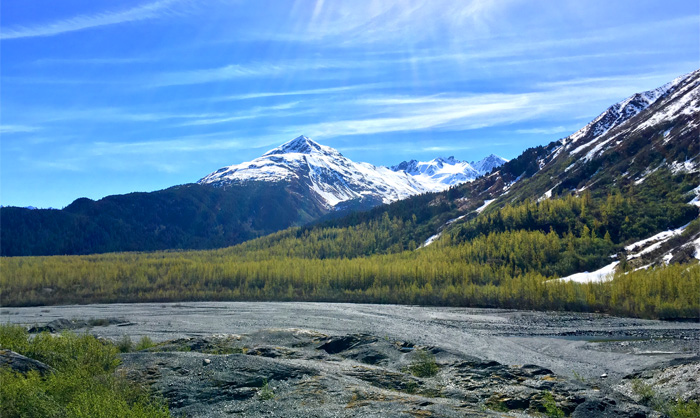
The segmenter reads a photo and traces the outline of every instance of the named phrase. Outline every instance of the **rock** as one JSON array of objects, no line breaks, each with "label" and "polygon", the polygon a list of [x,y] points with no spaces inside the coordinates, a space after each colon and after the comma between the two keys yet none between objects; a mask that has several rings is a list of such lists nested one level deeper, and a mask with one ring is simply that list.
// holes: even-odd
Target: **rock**
[{"label": "rock", "polygon": [[587,418],[591,417],[610,418],[624,417],[641,418],[647,418],[647,412],[639,407],[635,406],[619,405],[613,400],[605,398],[601,399],[597,398],[591,398],[593,399],[588,399],[576,407],[576,408],[571,415],[572,418]]},{"label": "rock", "polygon": [[344,354],[343,357],[353,359],[366,364],[375,365],[379,364],[384,361],[388,359],[389,357],[381,351],[374,348],[370,346],[363,346]]},{"label": "rock", "polygon": [[[167,398],[174,416],[210,417],[227,416],[234,413],[246,416],[285,416],[293,418],[351,416],[432,416],[447,417],[484,416],[495,417],[540,415],[552,412],[553,407],[565,416],[592,417],[646,417],[650,410],[616,393],[596,378],[597,385],[556,375],[552,370],[533,364],[513,366],[471,356],[440,347],[421,346],[405,341],[399,342],[366,334],[332,336],[296,329],[259,330],[251,334],[198,337],[170,341],[158,345],[157,351],[122,354],[122,370],[131,378],[148,385]],[[440,366],[439,376],[421,379],[410,374],[410,366],[417,361],[416,349],[432,352]],[[260,392],[266,386],[273,395],[261,402]]]},{"label": "rock", "polygon": [[524,375],[529,377],[551,375],[555,374],[550,370],[536,365],[529,364],[521,367],[520,370]]},{"label": "rock", "polygon": [[87,321],[69,320],[64,318],[60,318],[52,321],[41,327],[36,326],[29,329],[29,333],[38,333],[42,332],[57,333],[66,330],[74,329],[83,327],[87,326]]},{"label": "rock", "polygon": [[43,375],[50,372],[53,372],[54,369],[47,365],[39,361],[27,357],[10,350],[0,350],[0,367],[8,367],[13,370],[20,373],[27,373],[31,371],[36,371]]},{"label": "rock", "polygon": [[247,351],[246,354],[249,355],[260,356],[270,358],[300,358],[299,354],[294,350],[289,349],[282,347],[261,346],[257,346]]},{"label": "rock", "polygon": [[59,318],[48,323],[44,326],[34,326],[29,329],[29,333],[38,333],[42,332],[59,333],[66,330],[70,330],[89,327],[116,325],[120,326],[131,325],[133,324],[122,319],[112,318],[105,318],[85,320]]},{"label": "rock", "polygon": [[361,345],[373,343],[379,340],[375,337],[364,334],[353,334],[355,335],[350,335],[338,337],[333,337],[317,348],[325,351],[329,354],[336,354]]}]

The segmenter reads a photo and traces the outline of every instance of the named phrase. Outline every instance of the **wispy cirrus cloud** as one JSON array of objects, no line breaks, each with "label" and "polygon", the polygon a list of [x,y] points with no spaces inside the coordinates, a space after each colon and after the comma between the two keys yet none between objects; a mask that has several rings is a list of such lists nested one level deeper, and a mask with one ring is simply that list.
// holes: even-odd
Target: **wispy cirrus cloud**
[{"label": "wispy cirrus cloud", "polygon": [[346,46],[360,43],[371,44],[393,42],[408,42],[425,37],[435,36],[445,29],[459,33],[459,28],[466,24],[472,27],[484,28],[492,24],[494,14],[514,0],[504,0],[496,2],[487,0],[465,0],[457,2],[449,0],[413,0],[364,2],[360,8],[356,2],[326,1],[317,0],[314,7],[308,7],[307,2],[296,2],[288,12],[289,20],[295,24],[283,31],[261,30],[246,36],[274,40],[306,42],[319,42],[332,40],[340,45]]},{"label": "wispy cirrus cloud", "polygon": [[95,57],[93,58],[73,58],[69,59],[63,58],[43,58],[37,60],[30,64],[36,66],[63,65],[73,65],[77,66],[94,65],[124,65],[148,62],[153,60],[152,58],[140,57]]},{"label": "wispy cirrus cloud", "polygon": [[324,95],[336,93],[341,93],[350,91],[367,90],[385,87],[388,86],[388,83],[370,83],[366,84],[362,84],[346,86],[296,90],[270,92],[248,93],[209,98],[206,98],[207,101],[215,102],[232,101],[253,99],[292,96],[317,95]]},{"label": "wispy cirrus cloud", "polygon": [[355,61],[343,60],[290,60],[279,62],[263,62],[243,64],[231,64],[218,67],[171,72],[160,73],[143,83],[151,87],[158,87],[199,84],[245,78],[276,76],[293,72],[320,70],[351,69],[369,65]]},{"label": "wispy cirrus cloud", "polygon": [[41,129],[41,128],[37,126],[21,125],[0,125],[0,134],[28,133],[37,131]]},{"label": "wispy cirrus cloud", "polygon": [[[105,123],[142,122],[156,122],[178,120],[191,120],[224,117],[227,113],[219,112],[202,113],[198,112],[152,112],[144,111],[140,112],[136,109],[130,109],[115,107],[64,109],[40,108],[24,109],[14,117],[42,123],[55,123],[75,121],[89,121]],[[3,125],[0,130],[4,128],[16,132],[30,132],[26,129],[38,130],[36,127],[21,125]]]},{"label": "wispy cirrus cloud", "polygon": [[295,108],[300,102],[289,102],[271,106],[258,106],[248,110],[224,117],[208,118],[199,118],[179,124],[178,126],[192,126],[209,125],[225,123],[271,116],[277,117],[282,116],[298,115],[299,111],[291,114],[280,114],[280,111],[285,111]]},{"label": "wispy cirrus cloud", "polygon": [[81,15],[48,23],[26,26],[3,27],[0,31],[0,39],[15,39],[19,38],[53,36],[64,33],[117,24],[157,18],[177,13],[173,6],[181,0],[161,0],[125,10],[115,10],[86,15]]},{"label": "wispy cirrus cloud", "polygon": [[[578,84],[555,85],[550,88],[510,94],[480,94],[454,95],[442,94],[426,96],[381,96],[367,97],[335,103],[338,108],[353,109],[358,116],[363,109],[365,115],[376,115],[386,111],[391,117],[360,117],[329,121],[293,127],[292,131],[303,132],[313,137],[328,138],[344,136],[432,130],[437,131],[464,131],[496,126],[505,126],[524,121],[532,121],[544,116],[551,118],[574,105],[588,112],[580,118],[592,118],[610,104],[623,99],[632,91],[644,91],[639,86],[621,85],[614,82],[600,83],[596,79]],[[528,131],[518,130],[519,134],[549,134],[570,133],[576,130],[576,126],[556,126],[551,128],[532,129]]]}]

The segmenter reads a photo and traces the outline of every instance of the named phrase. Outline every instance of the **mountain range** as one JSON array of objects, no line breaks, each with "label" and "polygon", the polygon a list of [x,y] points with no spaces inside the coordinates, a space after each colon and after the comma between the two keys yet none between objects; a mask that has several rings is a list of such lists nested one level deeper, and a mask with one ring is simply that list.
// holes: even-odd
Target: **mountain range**
[{"label": "mountain range", "polygon": [[[290,227],[326,219],[319,227],[359,225],[386,215],[407,220],[415,215],[414,228],[396,239],[404,243],[395,248],[403,248],[408,241],[434,243],[441,235],[470,236],[463,226],[479,215],[488,216],[509,206],[587,193],[599,201],[607,196],[621,196],[638,206],[635,214],[628,203],[625,217],[611,224],[612,214],[596,222],[600,234],[609,234],[616,243],[679,229],[696,217],[700,190],[699,145],[700,71],[695,71],[648,92],[637,93],[607,109],[578,132],[547,145],[528,149],[511,161],[492,155],[478,162],[461,162],[452,157],[423,162],[406,161],[389,168],[350,161],[339,152],[301,135],[252,161],[225,167],[202,178],[199,182],[150,193],[109,196],[96,202],[82,197],[62,210],[35,210],[1,207],[1,255],[83,254],[116,251],[146,251],[162,249],[205,249],[232,245]],[[634,262],[649,261],[652,253],[669,261],[681,253],[691,257],[697,254],[698,238],[691,228],[679,234],[664,235],[664,242],[648,241],[656,248]],[[602,268],[600,259],[588,266]]]},{"label": "mountain range", "polygon": [[222,168],[199,180],[197,184],[207,184],[219,187],[258,181],[273,183],[280,182],[290,182],[301,183],[318,204],[328,209],[339,209],[351,203],[369,207],[382,203],[389,203],[420,193],[441,191],[458,184],[473,180],[507,161],[493,154],[473,165],[450,158],[438,158],[428,162],[408,161],[389,168],[361,162],[353,162],[334,149],[320,144],[302,135],[278,147],[251,161]]},{"label": "mountain range", "polygon": [[494,155],[472,164],[455,160],[439,158],[424,163],[411,160],[390,168],[350,160],[334,149],[320,144],[304,136],[300,136],[251,161],[222,168],[202,178],[195,184],[182,185],[155,192],[108,196],[97,201],[85,198],[78,199],[62,210],[49,210],[9,207],[0,208],[1,236],[0,248],[2,256],[76,254],[85,254],[118,251],[148,251],[166,249],[203,249],[229,246],[293,226],[344,215],[352,211],[365,210],[422,193],[435,192],[475,179],[506,161]]}]

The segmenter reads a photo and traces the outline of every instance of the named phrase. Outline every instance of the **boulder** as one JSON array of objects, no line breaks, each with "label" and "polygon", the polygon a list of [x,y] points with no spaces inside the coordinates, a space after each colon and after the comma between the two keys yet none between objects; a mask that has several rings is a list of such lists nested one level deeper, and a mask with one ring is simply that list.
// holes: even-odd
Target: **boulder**
[{"label": "boulder", "polygon": [[27,373],[31,371],[36,371],[43,375],[50,372],[53,372],[53,368],[39,361],[30,358],[10,350],[0,350],[0,367],[8,367],[14,371],[21,373]]}]

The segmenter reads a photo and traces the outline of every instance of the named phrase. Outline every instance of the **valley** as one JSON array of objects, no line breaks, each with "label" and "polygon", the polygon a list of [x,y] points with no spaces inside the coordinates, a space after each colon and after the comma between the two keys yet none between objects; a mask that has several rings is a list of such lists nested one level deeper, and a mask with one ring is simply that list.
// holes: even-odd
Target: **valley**
[{"label": "valley", "polygon": [[124,2],[8,0],[0,4],[0,418],[158,418],[289,417],[700,418],[700,31],[700,2],[647,0],[529,2],[472,0],[258,1],[129,0]]}]

